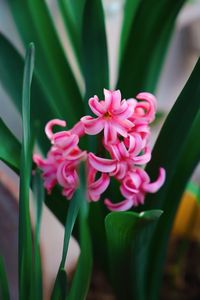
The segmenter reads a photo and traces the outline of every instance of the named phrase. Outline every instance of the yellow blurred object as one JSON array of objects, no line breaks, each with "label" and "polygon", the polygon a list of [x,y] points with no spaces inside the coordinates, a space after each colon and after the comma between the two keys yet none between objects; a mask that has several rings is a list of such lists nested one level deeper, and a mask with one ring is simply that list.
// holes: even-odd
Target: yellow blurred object
[{"label": "yellow blurred object", "polygon": [[199,205],[197,200],[195,194],[192,193],[188,191],[186,191],[183,196],[177,213],[172,231],[172,236],[175,236],[188,238],[192,240],[200,240],[200,205]]}]

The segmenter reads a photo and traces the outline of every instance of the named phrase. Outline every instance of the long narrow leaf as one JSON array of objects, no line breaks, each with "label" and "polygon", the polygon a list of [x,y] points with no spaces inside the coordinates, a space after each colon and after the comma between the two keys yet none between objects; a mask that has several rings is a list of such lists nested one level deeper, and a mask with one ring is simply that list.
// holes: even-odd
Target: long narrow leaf
[{"label": "long narrow leaf", "polygon": [[83,44],[83,70],[86,86],[86,101],[90,97],[96,94],[101,95],[104,88],[109,88],[109,78],[108,61],[107,46],[105,30],[105,26],[103,10],[101,0],[86,0],[83,19],[83,34],[82,38]]},{"label": "long narrow leaf", "polygon": [[68,297],[69,300],[75,300],[77,299],[82,300],[86,299],[90,281],[92,270],[92,246],[89,227],[88,224],[88,215],[87,208],[84,207],[88,205],[85,201],[82,206],[80,212],[79,222],[80,234],[80,242],[81,252],[76,270]]},{"label": "long narrow leaf", "polygon": [[120,41],[120,54],[119,52],[120,58],[123,56],[124,50],[126,46],[128,38],[130,33],[131,27],[132,24],[138,7],[141,0],[126,0],[124,6],[124,12],[122,28],[121,32]]},{"label": "long narrow leaf", "polygon": [[[199,83],[200,73],[200,60],[199,60],[191,76],[174,106],[167,119],[161,132],[153,151],[153,155],[152,160],[147,169],[151,177],[155,176],[158,166],[161,165],[166,168],[167,178],[165,185],[155,197],[151,196],[147,197],[145,208],[150,209],[157,207],[164,210],[164,214],[155,230],[150,247],[147,254],[151,257],[148,267],[145,272],[146,276],[146,289],[149,294],[149,299],[157,299],[166,251],[166,247],[173,221],[181,196],[192,173],[200,158],[200,144],[199,137],[200,115],[200,87]],[[152,272],[151,280],[147,276]]]},{"label": "long narrow leaf", "polygon": [[66,30],[67,31],[69,36],[80,67],[81,67],[82,63],[81,58],[81,33],[83,14],[85,4],[85,0],[80,1],[80,0],[67,1],[63,0],[59,0],[58,2],[60,7],[61,14],[62,14]]},{"label": "long narrow leaf", "polygon": [[[6,38],[0,33],[0,81],[4,89],[5,89],[11,100],[19,112],[21,113],[21,88],[24,62],[22,57]],[[38,130],[38,137],[37,135],[38,142],[42,150],[46,151],[48,143],[43,132],[43,129],[47,121],[57,117],[55,113],[54,108],[50,106],[51,104],[48,100],[48,96],[44,92],[42,88],[34,76],[32,86],[32,96],[33,100],[31,104],[31,121],[33,124],[37,122],[40,126],[40,130]],[[34,126],[31,128],[34,129]]]},{"label": "long narrow leaf", "polygon": [[10,300],[9,290],[8,281],[4,265],[3,259],[0,255],[0,299],[6,300]]},{"label": "long narrow leaf", "polygon": [[33,191],[35,203],[36,213],[35,222],[34,245],[33,262],[34,260],[33,271],[33,289],[32,294],[33,300],[35,299],[42,300],[43,298],[42,276],[41,260],[40,251],[40,229],[42,213],[42,209],[44,200],[44,191],[43,182],[41,176],[38,171],[37,173],[36,171],[34,178],[33,176]]},{"label": "long narrow leaf", "polygon": [[[145,0],[140,2],[133,22],[130,30],[125,49],[122,56],[119,73],[119,79],[117,85],[117,87],[121,89],[126,98],[131,96],[129,95],[134,95],[143,90],[147,90],[153,92],[156,85],[161,66],[164,58],[176,17],[185,0],[179,0],[175,1],[163,0],[158,1],[154,0]],[[153,81],[151,78],[153,75]],[[128,81],[127,78],[127,73],[128,75]]]},{"label": "long narrow leaf", "polygon": [[[66,219],[64,236],[63,247],[62,256],[59,268],[55,282],[53,291],[51,299],[53,300],[60,299],[61,296],[63,291],[62,290],[62,278],[63,278],[62,274],[64,270],[68,249],[70,239],[74,225],[78,215],[78,213],[83,201],[85,201],[85,186],[82,180],[79,188],[76,192],[73,198],[70,202],[68,210]],[[84,166],[81,166],[81,173],[83,172],[82,167]],[[66,284],[67,286],[67,281]]]},{"label": "long narrow leaf", "polygon": [[16,172],[19,173],[20,161],[20,153],[21,147],[19,142],[7,127],[4,123],[2,119],[0,117],[0,135],[2,143],[1,142],[0,149],[0,159],[6,163],[9,166]]},{"label": "long narrow leaf", "polygon": [[[63,247],[62,257],[58,272],[53,290],[51,299],[53,300],[60,299],[60,298],[62,294],[62,285],[60,281],[60,278],[62,278],[61,273],[63,272],[67,255],[70,237],[76,220],[81,203],[80,200],[80,195],[77,190],[75,197],[70,201],[70,203],[66,219],[65,230],[64,238]],[[67,286],[67,281],[65,282],[66,286]]]},{"label": "long narrow leaf", "polygon": [[25,63],[24,75],[23,82],[22,105],[22,122],[23,126],[22,145],[21,155],[20,178],[20,184],[19,207],[19,299],[29,299],[31,296],[31,284],[32,254],[32,247],[31,226],[29,206],[29,192],[31,173],[32,154],[31,149],[30,122],[30,89],[33,72],[34,62],[34,45],[30,44],[26,54]]},{"label": "long narrow leaf", "polygon": [[[30,0],[25,2],[21,0],[22,1],[11,1],[9,2],[16,24],[25,44],[31,40],[34,41],[37,49],[36,66],[36,73],[50,100],[55,108],[58,117],[67,118],[70,126],[72,126],[81,116],[83,109],[81,97],[77,84],[61,45],[52,21],[45,1],[34,1]],[[20,9],[23,5],[23,10]]]}]

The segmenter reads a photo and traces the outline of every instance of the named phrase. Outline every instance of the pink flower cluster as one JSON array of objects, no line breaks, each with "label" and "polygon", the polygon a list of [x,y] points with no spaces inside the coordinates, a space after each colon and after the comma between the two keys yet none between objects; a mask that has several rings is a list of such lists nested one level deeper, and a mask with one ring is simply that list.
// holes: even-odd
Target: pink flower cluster
[{"label": "pink flower cluster", "polygon": [[[111,177],[120,182],[120,191],[124,200],[115,204],[108,199],[103,200],[108,209],[115,211],[127,210],[134,206],[144,203],[145,193],[155,193],[163,184],[165,180],[165,170],[160,167],[158,177],[155,182],[150,182],[150,179],[143,166],[151,160],[151,151],[148,144],[150,133],[149,124],[155,119],[156,103],[156,99],[151,93],[139,93],[135,99],[122,100],[120,90],[114,91],[104,90],[105,100],[99,101],[97,95],[89,99],[89,105],[92,111],[97,117],[85,116],[70,130],[53,133],[53,126],[58,125],[62,127],[66,127],[66,122],[61,120],[55,119],[47,123],[45,130],[47,137],[51,140],[52,146],[44,160],[39,154],[35,154],[33,158],[38,167],[43,171],[44,185],[49,193],[57,182],[63,189],[63,194],[67,199],[71,199],[79,184],[78,168],[81,161],[86,161],[87,167],[87,188],[89,201],[98,201],[110,184]],[[98,156],[93,153],[81,150],[78,145],[82,135],[96,135],[103,132],[100,136],[102,140],[105,156],[110,158],[103,158]]]}]

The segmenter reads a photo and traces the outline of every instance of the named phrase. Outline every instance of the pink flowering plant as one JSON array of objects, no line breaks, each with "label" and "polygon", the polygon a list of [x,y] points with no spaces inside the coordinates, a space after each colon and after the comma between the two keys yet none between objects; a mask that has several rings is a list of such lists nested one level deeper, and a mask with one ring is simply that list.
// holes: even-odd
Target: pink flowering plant
[{"label": "pink flowering plant", "polygon": [[[149,146],[150,130],[149,124],[155,119],[156,105],[156,99],[151,93],[139,93],[135,99],[122,100],[120,90],[112,91],[104,89],[105,100],[99,100],[97,96],[89,99],[89,105],[92,111],[97,117],[87,116],[82,117],[74,127],[66,131],[53,132],[53,126],[57,125],[61,127],[66,127],[66,122],[62,120],[56,119],[49,121],[45,128],[45,132],[52,145],[45,160],[38,154],[34,154],[33,159],[36,164],[42,171],[42,175],[44,179],[44,185],[49,195],[53,187],[58,183],[62,188],[62,193],[65,198],[69,200],[73,198],[74,193],[78,187],[80,180],[78,172],[80,163],[85,160],[87,172],[87,200],[96,202],[100,200],[102,194],[106,191],[109,186],[111,178],[117,180],[120,185],[120,191],[123,198],[121,202],[114,203],[109,199],[104,199],[104,203],[110,211],[124,211],[144,203],[146,193],[154,193],[158,191],[165,181],[165,170],[160,166],[158,178],[154,182],[150,182],[150,179],[143,167],[151,160],[151,151]],[[81,150],[79,146],[79,139],[85,135],[99,135],[101,146],[101,150],[107,158],[100,157],[91,152],[85,150]]]},{"label": "pink flowering plant", "polygon": [[[42,215],[42,204],[46,205],[64,226],[64,233],[62,254],[51,292],[51,300],[85,300],[95,284],[92,270],[98,268],[118,300],[160,300],[160,289],[168,242],[175,215],[183,192],[199,160],[200,154],[199,132],[200,124],[200,61],[198,61],[190,77],[171,110],[168,114],[153,148],[151,150],[151,131],[157,118],[157,109],[156,90],[165,55],[178,13],[186,1],[154,0],[124,0],[123,19],[118,53],[116,81],[110,85],[109,61],[108,50],[115,50],[115,45],[108,46],[105,25],[105,13],[101,0],[57,0],[55,17],[48,1],[40,0],[14,1],[9,0],[6,4],[18,32],[16,43],[12,36],[0,33],[0,82],[10,100],[16,107],[22,118],[22,138],[20,142],[1,118],[0,123],[0,159],[20,176],[19,211],[18,286],[19,300],[43,300],[43,267],[40,252],[40,227]],[[80,254],[74,274],[72,279],[66,273],[65,267],[70,237],[74,235],[80,247]],[[8,283],[3,261],[0,255],[0,299],[10,300]],[[29,206],[29,190],[32,189],[35,200],[36,216],[36,224],[31,226]],[[36,58],[34,62],[34,46],[30,41],[36,45]],[[24,60],[23,50],[29,44]],[[69,52],[70,48],[73,54],[73,63]],[[60,23],[63,27],[61,33]]]}]

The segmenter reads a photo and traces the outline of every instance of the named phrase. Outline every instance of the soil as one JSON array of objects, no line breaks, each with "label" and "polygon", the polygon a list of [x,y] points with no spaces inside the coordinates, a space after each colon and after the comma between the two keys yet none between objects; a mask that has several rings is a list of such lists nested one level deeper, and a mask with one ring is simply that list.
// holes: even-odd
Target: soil
[{"label": "soil", "polygon": [[[200,243],[196,241],[190,241],[178,238],[171,240],[169,249],[167,257],[166,267],[164,272],[163,287],[162,285],[160,300],[200,300]],[[113,293],[111,288],[105,278],[103,273],[95,266],[93,273],[91,284],[87,300],[116,300]]]},{"label": "soil", "polygon": [[178,238],[171,240],[170,244],[166,266],[165,270],[163,283],[161,295],[161,300],[200,300],[200,243],[197,241],[191,241],[183,239]]},{"label": "soil", "polygon": [[87,300],[116,300],[116,299],[109,284],[106,279],[103,273],[99,268],[95,266],[93,272],[89,293],[87,297]]}]

